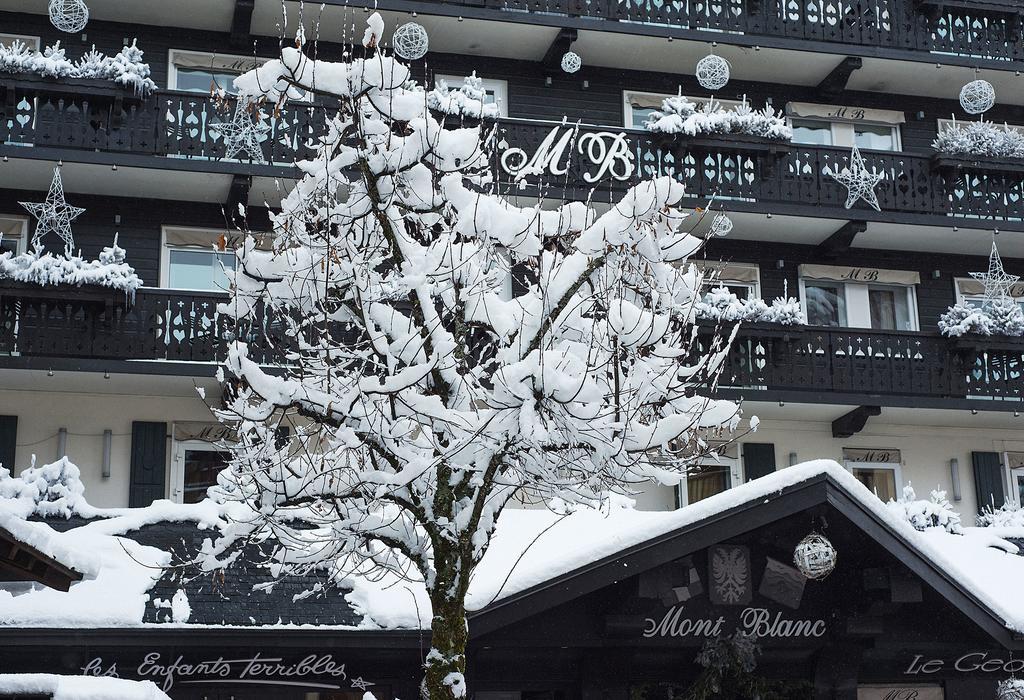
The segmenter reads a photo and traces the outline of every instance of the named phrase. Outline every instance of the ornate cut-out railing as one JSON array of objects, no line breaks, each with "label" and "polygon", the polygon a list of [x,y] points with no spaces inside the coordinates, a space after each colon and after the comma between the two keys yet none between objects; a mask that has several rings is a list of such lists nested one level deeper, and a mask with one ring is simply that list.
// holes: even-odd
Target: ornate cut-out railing
[{"label": "ornate cut-out railing", "polygon": [[444,4],[512,13],[532,13],[591,19],[593,28],[616,28],[612,23],[627,23],[683,30],[709,30],[715,32],[865,46],[875,48],[912,50],[941,54],[1009,61],[1024,61],[1024,44],[1020,18],[1024,11],[1017,0],[952,0],[727,0],[708,2],[702,0],[440,0]]}]

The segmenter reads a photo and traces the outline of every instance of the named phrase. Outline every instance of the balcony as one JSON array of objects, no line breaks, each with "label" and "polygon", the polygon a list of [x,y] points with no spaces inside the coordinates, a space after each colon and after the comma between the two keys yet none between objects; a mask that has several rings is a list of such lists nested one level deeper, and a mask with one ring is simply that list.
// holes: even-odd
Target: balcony
[{"label": "balcony", "polygon": [[[777,326],[751,324],[741,327],[718,385],[723,394],[750,400],[789,400],[813,403],[855,403],[867,400],[885,405],[965,406],[1011,410],[1024,399],[1024,339],[949,339],[930,333]],[[109,292],[104,299],[74,290],[5,285],[0,290],[0,367],[45,368],[62,359],[79,369],[118,369],[131,372],[212,375],[214,364],[224,359],[226,342],[235,336],[231,323],[216,310],[227,295],[143,288],[132,303]],[[250,356],[265,365],[282,365],[286,349],[292,345],[282,328],[264,315],[249,332]],[[702,338],[710,340],[711,329],[704,327]]]},{"label": "balcony", "polygon": [[1005,67],[1013,71],[1024,58],[1021,19],[1024,10],[1018,0],[820,0],[811,3],[794,0],[724,0],[720,2],[639,0],[443,0],[431,3],[415,3],[424,14],[453,12],[469,17],[552,24],[578,28],[661,35],[817,51],[858,53],[879,57],[895,57],[906,52],[985,59],[1010,64]]}]

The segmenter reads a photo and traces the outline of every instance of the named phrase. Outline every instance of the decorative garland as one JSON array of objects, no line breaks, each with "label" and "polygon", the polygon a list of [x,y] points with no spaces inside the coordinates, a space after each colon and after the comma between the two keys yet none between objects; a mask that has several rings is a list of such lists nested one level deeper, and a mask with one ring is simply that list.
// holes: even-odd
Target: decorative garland
[{"label": "decorative garland", "polygon": [[722,286],[710,290],[696,306],[697,318],[703,320],[733,322],[743,321],[748,322],[775,323],[785,325],[806,325],[802,304],[797,299],[789,297],[774,299],[770,306],[761,299],[751,298],[741,300],[726,287]]},{"label": "decorative garland", "polygon": [[983,120],[976,122],[959,123],[954,119],[953,123],[940,132],[932,145],[935,150],[941,153],[955,155],[971,155],[1004,158],[1024,158],[1024,130],[1013,128],[1006,124],[1001,126]]},{"label": "decorative garland", "polygon": [[727,110],[714,100],[695,104],[685,96],[679,95],[663,99],[661,111],[653,112],[645,123],[645,127],[652,132],[696,136],[726,134],[739,134],[780,141],[790,141],[793,135],[792,130],[787,124],[784,116],[766,105],[762,110],[754,110],[747,101],[745,95],[741,104]]},{"label": "decorative garland", "polygon": [[66,79],[86,79],[107,80],[131,89],[137,94],[144,95],[156,89],[156,83],[149,77],[151,73],[149,65],[143,61],[144,52],[138,48],[135,40],[112,57],[106,56],[94,46],[76,62],[69,60],[59,41],[41,51],[31,50],[23,42],[15,40],[9,45],[0,44],[0,73],[32,73],[45,78]]}]

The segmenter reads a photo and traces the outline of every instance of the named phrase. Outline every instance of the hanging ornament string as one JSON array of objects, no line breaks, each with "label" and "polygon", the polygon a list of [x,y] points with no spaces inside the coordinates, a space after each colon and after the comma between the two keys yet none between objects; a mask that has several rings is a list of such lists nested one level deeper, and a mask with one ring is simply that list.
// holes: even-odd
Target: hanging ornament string
[{"label": "hanging ornament string", "polygon": [[727,60],[713,53],[699,60],[696,67],[695,75],[699,84],[706,89],[713,91],[721,90],[729,82],[731,75],[730,66]]},{"label": "hanging ornament string", "polygon": [[48,6],[48,12],[50,20],[54,27],[63,32],[70,33],[79,33],[86,27],[89,17],[89,9],[84,0],[50,0]]},{"label": "hanging ornament string", "polygon": [[413,22],[409,22],[398,27],[392,36],[392,45],[396,55],[405,60],[417,60],[425,56],[429,47],[429,37],[426,29],[420,24]]},{"label": "hanging ornament string", "polygon": [[46,200],[41,203],[18,202],[37,219],[37,225],[32,240],[33,249],[41,249],[42,239],[47,233],[55,233],[65,242],[65,253],[70,257],[74,248],[74,241],[71,228],[71,222],[83,213],[86,209],[68,205],[65,199],[59,166],[54,168],[54,173]]}]

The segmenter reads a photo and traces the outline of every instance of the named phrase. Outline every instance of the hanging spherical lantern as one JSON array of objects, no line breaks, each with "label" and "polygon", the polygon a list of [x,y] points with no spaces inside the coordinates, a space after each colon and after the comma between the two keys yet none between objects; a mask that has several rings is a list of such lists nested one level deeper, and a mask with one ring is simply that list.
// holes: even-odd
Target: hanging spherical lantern
[{"label": "hanging spherical lantern", "polygon": [[568,51],[563,56],[561,60],[561,67],[564,72],[571,74],[579,71],[582,65],[582,59],[576,52]]},{"label": "hanging spherical lantern", "polygon": [[1024,700],[1024,680],[1013,678],[1000,681],[997,687],[997,696],[998,700]]},{"label": "hanging spherical lantern", "polygon": [[728,61],[721,57],[711,54],[701,59],[697,64],[695,74],[699,84],[703,87],[709,90],[716,91],[722,88],[729,82],[730,76],[730,67]]},{"label": "hanging spherical lantern", "polygon": [[711,225],[710,234],[713,236],[727,236],[733,229],[734,225],[731,219],[724,213],[720,212],[714,218]]},{"label": "hanging spherical lantern", "polygon": [[991,83],[980,79],[969,82],[962,88],[959,98],[962,107],[968,114],[982,114],[994,106],[996,97],[994,88]]},{"label": "hanging spherical lantern", "polygon": [[816,533],[812,533],[801,540],[794,550],[794,563],[798,570],[808,579],[819,580],[826,578],[835,568],[837,559],[837,553],[830,541],[822,535]]},{"label": "hanging spherical lantern", "polygon": [[83,0],[50,0],[48,7],[49,18],[54,27],[63,32],[70,33],[79,33],[86,27],[89,17],[89,9]]},{"label": "hanging spherical lantern", "polygon": [[414,22],[409,22],[398,27],[392,36],[392,43],[395,53],[401,58],[407,60],[417,60],[421,58],[427,53],[429,45],[429,39],[427,31],[422,25]]}]

